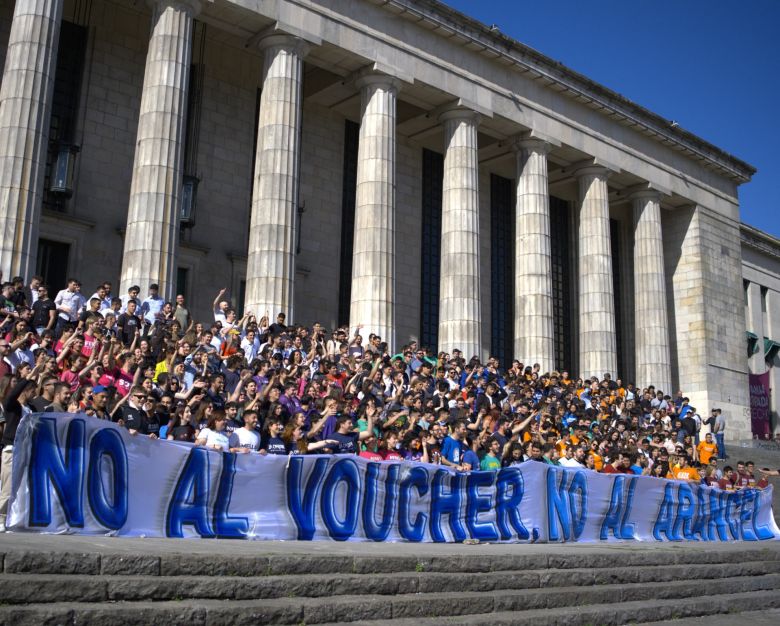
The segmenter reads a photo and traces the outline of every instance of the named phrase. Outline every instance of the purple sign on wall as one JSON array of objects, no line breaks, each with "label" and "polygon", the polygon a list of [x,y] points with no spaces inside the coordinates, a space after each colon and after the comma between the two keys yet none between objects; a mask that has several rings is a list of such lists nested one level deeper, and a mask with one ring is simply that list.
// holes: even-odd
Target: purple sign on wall
[{"label": "purple sign on wall", "polygon": [[751,427],[754,438],[764,439],[770,436],[771,431],[770,414],[769,385],[769,373],[768,371],[763,374],[749,374],[749,381],[750,398],[751,416]]}]

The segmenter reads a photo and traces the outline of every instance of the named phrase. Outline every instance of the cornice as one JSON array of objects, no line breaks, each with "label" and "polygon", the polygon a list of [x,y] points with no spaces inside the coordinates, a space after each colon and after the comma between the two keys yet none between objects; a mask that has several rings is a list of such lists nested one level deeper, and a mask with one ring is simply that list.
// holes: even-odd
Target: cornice
[{"label": "cornice", "polygon": [[610,116],[617,122],[635,129],[705,164],[728,178],[740,183],[748,182],[757,171],[755,167],[651,111],[524,44],[448,6],[438,0],[369,0],[401,18],[435,27],[437,33],[445,37],[457,37],[465,46],[490,59],[513,65],[519,70],[554,87],[560,92]]}]

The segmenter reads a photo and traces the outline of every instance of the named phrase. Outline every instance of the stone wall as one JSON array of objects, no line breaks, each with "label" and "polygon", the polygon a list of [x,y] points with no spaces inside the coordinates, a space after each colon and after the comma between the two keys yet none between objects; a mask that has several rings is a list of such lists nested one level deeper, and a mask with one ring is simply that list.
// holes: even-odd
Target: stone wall
[{"label": "stone wall", "polygon": [[[74,195],[65,208],[66,216],[90,221],[94,225],[79,238],[66,237],[71,246],[68,272],[81,279],[88,296],[100,280],[112,280],[116,293],[121,265],[122,233],[125,229],[145,61],[149,30],[149,14],[123,4],[94,3],[91,15],[79,110],[77,116],[75,142],[82,147],[77,157],[74,178]],[[41,229],[42,238],[60,239],[63,233],[54,220],[50,227]],[[63,19],[70,19],[72,13],[67,2]],[[51,285],[58,289],[63,286]]]},{"label": "stone wall", "polygon": [[757,319],[753,324],[754,331],[759,337],[759,348],[756,360],[759,364],[758,373],[769,371],[770,398],[772,430],[775,434],[780,433],[780,382],[780,354],[775,355],[771,361],[764,360],[763,337],[780,342],[780,248],[775,241],[765,240],[752,232],[743,230],[742,249],[742,273],[743,279],[758,290]]},{"label": "stone wall", "polygon": [[725,220],[701,206],[663,212],[663,221],[671,343],[672,347],[673,379],[676,388],[681,388],[702,415],[708,415],[712,407],[721,407],[727,418],[727,439],[750,439],[749,404],[744,342],[745,325],[738,222]]}]

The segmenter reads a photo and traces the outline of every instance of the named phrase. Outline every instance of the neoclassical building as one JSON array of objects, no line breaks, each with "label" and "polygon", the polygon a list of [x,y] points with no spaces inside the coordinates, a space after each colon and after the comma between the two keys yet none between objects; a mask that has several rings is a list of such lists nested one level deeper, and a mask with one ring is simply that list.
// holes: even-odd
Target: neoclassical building
[{"label": "neoclassical building", "polygon": [[[756,172],[752,166],[577,72],[434,0],[0,0],[0,59],[4,66],[0,99],[0,267],[5,277],[42,273],[53,286],[76,274],[88,288],[107,278],[121,294],[132,284],[159,283],[165,296],[184,293],[198,317],[208,318],[212,299],[223,286],[236,306],[259,314],[283,312],[294,322],[361,325],[396,347],[414,337],[429,346],[559,368],[584,376],[610,374],[672,392],[682,388],[702,413],[718,405],[729,418],[729,438],[749,438],[744,271],[745,228],[741,230],[737,188]],[[780,294],[776,273],[767,287]]]}]

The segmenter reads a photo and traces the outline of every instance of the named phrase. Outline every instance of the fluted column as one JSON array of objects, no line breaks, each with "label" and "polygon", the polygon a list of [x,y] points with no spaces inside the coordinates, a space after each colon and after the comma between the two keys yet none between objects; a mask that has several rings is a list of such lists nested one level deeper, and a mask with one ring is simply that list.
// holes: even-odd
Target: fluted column
[{"label": "fluted column", "polygon": [[540,363],[542,372],[549,372],[555,368],[553,303],[552,284],[549,199],[547,165],[547,155],[550,145],[538,139],[524,139],[516,143],[517,164],[516,222],[515,233],[515,357],[526,364]]},{"label": "fluted column", "polygon": [[444,124],[445,151],[443,179],[438,349],[449,353],[458,348],[468,357],[481,354],[480,266],[478,138],[479,115],[472,111],[458,108],[447,111],[439,117]]},{"label": "fluted column", "polygon": [[636,382],[638,389],[653,384],[657,389],[671,395],[671,365],[662,232],[659,193],[653,190],[643,190],[632,194],[634,230],[634,276],[636,375]]},{"label": "fluted column", "polygon": [[580,375],[587,377],[597,376],[600,380],[604,373],[610,373],[614,380],[617,374],[616,343],[616,329],[610,231],[610,224],[607,179],[608,173],[606,169],[598,166],[588,166],[577,171],[580,201],[578,227],[579,343],[579,359]]},{"label": "fluted column", "polygon": [[194,17],[200,10],[200,0],[157,0],[153,5],[152,31],[147,54],[131,186],[119,293],[125,293],[130,286],[139,285],[144,292],[151,283],[158,283],[161,296],[172,300],[176,286],[177,256],[187,101]]},{"label": "fluted column", "polygon": [[248,255],[245,309],[264,316],[267,310],[273,320],[279,312],[285,313],[289,324],[293,318],[295,258],[295,222],[298,203],[299,169],[299,154],[301,143],[301,128],[303,60],[308,48],[304,41],[291,36],[279,34],[267,37],[260,42],[265,51],[259,117]]},{"label": "fluted column", "polygon": [[395,344],[394,326],[395,272],[395,217],[396,101],[399,82],[391,77],[379,74],[367,74],[358,79],[357,84],[361,91],[362,109],[358,154],[352,280],[350,311],[350,323],[352,327],[362,324],[364,334],[376,333],[393,348]]},{"label": "fluted column", "polygon": [[5,281],[18,274],[29,278],[35,271],[40,216],[58,43],[63,4],[63,0],[16,0],[0,90],[0,269]]}]

